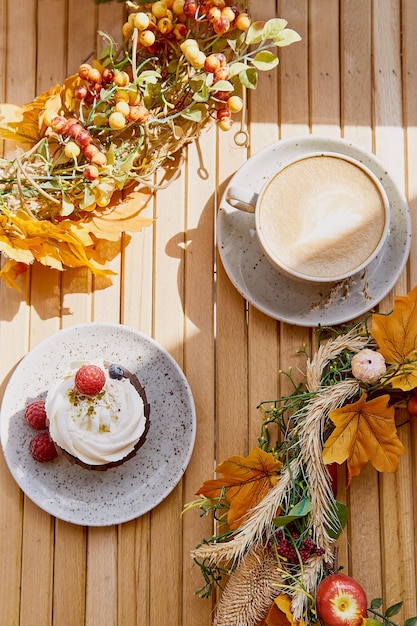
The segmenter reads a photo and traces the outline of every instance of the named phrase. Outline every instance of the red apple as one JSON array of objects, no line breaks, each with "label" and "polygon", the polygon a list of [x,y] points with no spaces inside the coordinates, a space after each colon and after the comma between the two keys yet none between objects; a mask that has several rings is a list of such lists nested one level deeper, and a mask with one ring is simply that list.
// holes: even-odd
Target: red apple
[{"label": "red apple", "polygon": [[321,581],[317,588],[316,595],[316,608],[318,617],[328,626],[361,626],[363,619],[367,614],[367,599],[364,591],[357,581],[347,575],[339,574],[334,574],[327,577]]}]

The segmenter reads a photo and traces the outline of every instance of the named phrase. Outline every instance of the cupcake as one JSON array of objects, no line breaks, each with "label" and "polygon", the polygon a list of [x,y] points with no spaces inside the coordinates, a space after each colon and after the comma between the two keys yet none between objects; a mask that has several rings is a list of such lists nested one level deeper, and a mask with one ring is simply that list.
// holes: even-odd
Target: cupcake
[{"label": "cupcake", "polygon": [[149,427],[149,406],[145,392],[137,377],[118,364],[100,363],[74,363],[64,375],[52,385],[47,394],[45,402],[46,418],[50,437],[59,453],[74,463],[91,470],[105,470],[119,465],[131,458],[144,443]]}]

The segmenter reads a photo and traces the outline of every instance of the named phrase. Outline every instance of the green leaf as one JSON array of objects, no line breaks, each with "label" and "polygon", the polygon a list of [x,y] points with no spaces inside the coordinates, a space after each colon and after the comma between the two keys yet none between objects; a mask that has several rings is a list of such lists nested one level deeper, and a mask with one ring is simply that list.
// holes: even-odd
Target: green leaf
[{"label": "green leaf", "polygon": [[240,62],[234,62],[236,63],[232,63],[229,67],[229,77],[231,78],[237,75],[242,71],[246,70],[248,66],[244,63]]},{"label": "green leaf", "polygon": [[267,21],[263,29],[262,36],[262,40],[270,39],[274,39],[284,30],[288,23],[285,19],[278,18],[274,18]]},{"label": "green leaf", "polygon": [[311,501],[304,499],[299,502],[291,509],[291,513],[288,515],[279,516],[273,519],[274,524],[280,527],[285,526],[295,520],[305,516],[310,513],[313,507]]},{"label": "green leaf", "polygon": [[258,80],[257,72],[255,68],[248,67],[244,71],[240,72],[238,77],[240,81],[243,86],[249,89],[256,89]]},{"label": "green leaf", "polygon": [[196,102],[207,102],[209,99],[209,95],[210,91],[207,85],[203,85],[203,86],[200,90],[195,92],[193,96],[193,100]]},{"label": "green leaf", "polygon": [[67,216],[74,212],[74,205],[63,193],[62,200],[62,209],[60,213],[63,216]]},{"label": "green leaf", "polygon": [[261,42],[263,38],[263,30],[265,25],[265,21],[254,21],[250,26],[246,34],[246,45],[250,45]]},{"label": "green leaf", "polygon": [[336,514],[337,520],[334,520],[334,524],[333,526],[326,528],[330,538],[337,539],[340,535],[347,522],[348,516],[348,507],[344,504],[336,500]]},{"label": "green leaf", "polygon": [[381,598],[375,598],[371,601],[370,608],[373,609],[378,609],[382,606],[383,602],[383,599]]},{"label": "green leaf", "polygon": [[214,91],[233,91],[234,88],[232,83],[228,81],[224,80],[221,80],[217,82],[210,88]]},{"label": "green leaf", "polygon": [[399,613],[403,605],[403,602],[399,602],[395,604],[388,607],[386,611],[385,612],[385,617],[391,617]]},{"label": "green leaf", "polygon": [[268,51],[262,51],[257,54],[252,61],[253,66],[257,68],[258,70],[263,71],[267,71],[277,66],[280,60],[272,53]]},{"label": "green leaf", "polygon": [[202,104],[196,103],[195,105],[191,105],[182,111],[181,116],[185,119],[195,122],[201,122],[207,114],[207,108]]},{"label": "green leaf", "polygon": [[417,624],[417,616],[416,616],[409,618],[405,620],[404,625],[405,626],[416,626]]},{"label": "green leaf", "polygon": [[84,196],[83,200],[79,205],[82,210],[89,206],[95,202],[95,196],[90,186],[86,184],[84,188]]},{"label": "green leaf", "polygon": [[138,75],[137,82],[139,84],[147,83],[156,84],[161,77],[161,75],[159,72],[151,70],[145,70]]},{"label": "green leaf", "polygon": [[296,42],[301,41],[301,36],[295,31],[291,29],[284,29],[273,41],[277,46],[282,47],[288,46]]}]

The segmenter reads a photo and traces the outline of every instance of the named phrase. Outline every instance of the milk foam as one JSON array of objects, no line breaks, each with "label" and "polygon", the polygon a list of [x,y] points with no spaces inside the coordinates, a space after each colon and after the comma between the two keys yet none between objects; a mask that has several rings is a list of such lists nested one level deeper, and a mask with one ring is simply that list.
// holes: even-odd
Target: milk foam
[{"label": "milk foam", "polygon": [[264,192],[258,218],[257,229],[267,253],[289,268],[307,276],[329,278],[351,272],[364,263],[379,244],[385,228],[385,212],[381,192],[371,178],[358,166],[337,156],[324,156],[319,155],[306,158],[289,165],[273,178]]},{"label": "milk foam", "polygon": [[102,363],[98,364],[106,373],[106,382],[102,392],[93,397],[74,395],[74,378],[77,371],[83,363],[74,363],[66,374],[49,390],[46,400],[46,411],[49,423],[50,436],[61,448],[89,465],[102,465],[122,459],[131,452],[145,430],[146,420],[143,401],[129,380],[125,378],[118,380],[110,378],[107,370]]}]

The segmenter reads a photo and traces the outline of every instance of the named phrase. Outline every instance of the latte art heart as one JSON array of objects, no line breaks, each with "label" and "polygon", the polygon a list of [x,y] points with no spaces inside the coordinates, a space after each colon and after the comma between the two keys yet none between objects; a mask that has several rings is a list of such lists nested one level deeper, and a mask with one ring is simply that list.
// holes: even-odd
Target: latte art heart
[{"label": "latte art heart", "polygon": [[386,211],[381,191],[372,178],[360,167],[348,160],[335,156],[314,155],[288,165],[271,180],[262,194],[257,219],[257,230],[261,243],[269,257],[281,265],[313,279],[329,278],[351,272],[366,262],[380,243],[386,226]]}]

